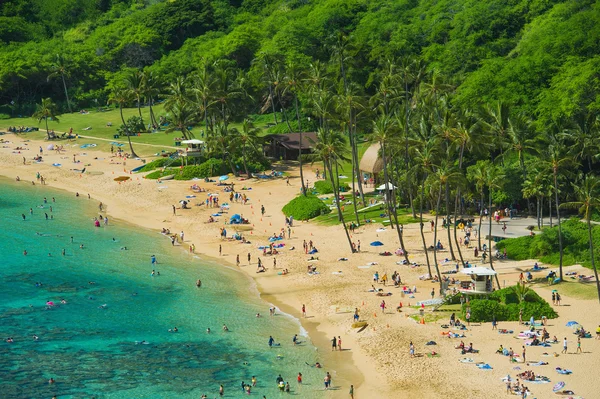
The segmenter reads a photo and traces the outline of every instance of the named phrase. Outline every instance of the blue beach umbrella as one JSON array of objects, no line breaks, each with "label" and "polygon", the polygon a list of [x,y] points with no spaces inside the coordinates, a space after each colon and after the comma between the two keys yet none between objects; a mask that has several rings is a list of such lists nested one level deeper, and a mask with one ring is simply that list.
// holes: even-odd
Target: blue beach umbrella
[{"label": "blue beach umbrella", "polygon": [[369,244],[372,246],[376,246],[375,247],[379,246],[383,246],[384,244],[382,242],[378,241],[375,241]]},{"label": "blue beach umbrella", "polygon": [[579,323],[575,321],[570,321],[565,324],[567,325],[565,326],[570,327],[574,325],[578,325]]},{"label": "blue beach umbrella", "polygon": [[219,181],[223,181],[228,180],[229,176],[225,175],[219,177]]}]

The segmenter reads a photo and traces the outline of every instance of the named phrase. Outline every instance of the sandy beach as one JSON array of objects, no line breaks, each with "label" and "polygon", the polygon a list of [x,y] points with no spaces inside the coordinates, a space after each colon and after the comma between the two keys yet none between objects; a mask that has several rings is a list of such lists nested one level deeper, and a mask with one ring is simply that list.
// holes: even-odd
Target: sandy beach
[{"label": "sandy beach", "polygon": [[[377,254],[383,250],[394,252],[399,247],[396,232],[379,224],[361,226],[352,236],[352,240],[361,243],[361,252],[351,254],[341,226],[325,226],[310,222],[295,221],[284,247],[276,257],[277,269],[273,268],[273,256],[264,257],[257,247],[268,243],[268,237],[283,231],[287,234],[282,207],[299,192],[299,170],[290,168],[290,186],[283,179],[265,180],[229,178],[237,190],[245,186],[249,200],[246,205],[230,201],[222,186],[202,181],[162,181],[146,180],[139,174],[130,174],[130,170],[141,165],[142,161],[126,160],[88,148],[84,150],[79,147],[86,142],[66,143],[62,154],[46,150],[48,142],[25,141],[23,136],[5,135],[0,154],[1,174],[12,179],[20,178],[22,184],[41,184],[36,179],[37,171],[43,176],[48,187],[79,193],[82,201],[103,202],[107,216],[156,231],[166,228],[173,233],[185,232],[185,241],[176,245],[186,250],[194,243],[196,254],[236,267],[236,256],[240,257],[239,269],[255,281],[261,296],[285,312],[298,318],[332,370],[339,390],[332,391],[331,398],[348,398],[350,384],[355,385],[355,398],[395,398],[407,395],[430,398],[494,398],[508,395],[502,377],[531,369],[550,378],[552,383],[527,385],[535,398],[559,397],[552,392],[552,386],[560,380],[579,397],[594,398],[600,390],[600,382],[588,371],[600,368],[600,339],[583,339],[581,354],[575,354],[577,340],[565,323],[575,319],[593,333],[600,322],[600,308],[596,300],[575,299],[563,294],[563,305],[556,307],[559,317],[548,321],[548,332],[560,341],[551,347],[527,347],[527,362],[546,361],[547,365],[510,364],[508,358],[494,353],[500,345],[520,353],[523,341],[511,335],[498,334],[489,323],[470,325],[463,340],[481,351],[470,356],[476,362],[487,362],[493,369],[481,370],[474,365],[458,362],[465,356],[453,348],[462,340],[443,337],[440,333],[449,316],[423,325],[408,316],[419,313],[411,305],[430,298],[432,287],[437,293],[438,285],[418,278],[427,273],[418,224],[405,226],[405,244],[412,261],[423,265],[415,268],[395,264],[403,258],[395,256],[383,257]],[[399,288],[378,286],[393,294],[384,298],[388,307],[383,314],[380,308],[382,299],[370,291],[375,271],[389,276],[397,270],[405,286],[418,288],[415,295],[402,295]],[[508,286],[518,281],[519,269],[531,267],[534,261],[517,262],[504,261],[495,263],[501,284]],[[236,212],[251,222],[239,230],[252,244],[220,239],[220,228],[226,227],[229,237],[235,232],[235,226],[223,224]],[[215,223],[207,223],[209,216],[217,210],[203,205],[208,193],[218,193],[222,201],[231,203],[228,212]],[[318,249],[318,261],[308,263],[303,248],[303,241],[312,241]],[[368,327],[359,334],[352,326],[354,309],[359,309],[360,319],[368,322]],[[534,286],[535,291],[550,302],[551,287]],[[526,328],[515,323],[501,322],[498,328],[520,331]],[[332,337],[341,337],[344,350],[331,352]],[[32,161],[41,146],[44,150],[44,161],[39,164]],[[560,354],[563,336],[569,340],[568,354]],[[181,209],[180,201],[191,195],[190,209]],[[574,371],[572,375],[560,375],[555,370],[556,366]],[[268,271],[256,273],[258,256]],[[410,358],[409,342],[414,343],[418,357]],[[471,250],[463,253],[467,260],[478,262]],[[207,191],[195,194],[190,188],[194,183]],[[303,173],[313,182],[315,175],[308,166]],[[307,274],[307,265],[315,266],[319,274]],[[157,149],[139,146],[144,156]],[[376,240],[383,242],[384,247],[370,247],[369,243]],[[427,227],[426,240],[432,244],[434,235]],[[130,180],[120,183],[113,180],[120,176],[129,176]],[[571,266],[567,270],[590,272],[578,266]],[[455,262],[448,262],[441,270],[453,268]],[[78,173],[84,167],[95,174]],[[445,247],[447,236],[438,234]],[[425,346],[427,341],[436,341],[436,346]],[[440,357],[427,357],[434,350]],[[439,258],[449,257],[449,253],[441,252]],[[304,304],[307,315],[303,318],[301,310]],[[265,206],[265,215],[261,216],[260,206]],[[251,264],[246,260],[249,252],[252,257]],[[290,270],[286,275],[278,274],[285,269]],[[402,312],[395,311],[402,302]],[[27,148],[18,152],[17,146]],[[173,215],[172,205],[178,208]],[[337,261],[344,256],[348,261]]]}]

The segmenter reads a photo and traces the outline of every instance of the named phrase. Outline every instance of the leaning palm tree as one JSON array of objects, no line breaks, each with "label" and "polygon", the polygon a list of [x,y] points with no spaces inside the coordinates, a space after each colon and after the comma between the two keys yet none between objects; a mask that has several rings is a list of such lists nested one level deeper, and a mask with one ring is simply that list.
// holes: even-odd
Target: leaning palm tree
[{"label": "leaning palm tree", "polygon": [[403,240],[402,233],[397,217],[395,199],[395,188],[390,178],[390,174],[388,164],[389,146],[392,142],[397,131],[397,127],[392,119],[384,115],[373,122],[373,127],[372,140],[379,142],[383,166],[385,193],[384,198],[389,216],[391,225],[395,225],[399,241],[406,260],[408,263],[408,255]]},{"label": "leaning palm tree", "polygon": [[339,176],[337,171],[340,161],[348,161],[346,154],[347,146],[344,137],[341,133],[319,129],[317,133],[317,141],[313,143],[314,149],[313,153],[306,157],[313,162],[318,161],[322,161],[324,166],[324,173],[328,173],[331,182],[339,220],[342,223],[351,251],[353,251],[352,241],[342,212],[340,200],[339,182],[337,176]]},{"label": "leaning palm tree", "polygon": [[593,211],[600,209],[600,180],[597,176],[587,175],[577,184],[573,184],[574,191],[578,201],[563,203],[560,207],[569,208],[579,208],[579,212],[583,214],[587,224],[588,230],[589,249],[590,253],[592,267],[594,272],[599,301],[600,301],[600,281],[595,263],[594,248],[591,220]]},{"label": "leaning palm tree", "polygon": [[[486,178],[486,184],[488,188],[489,194],[488,192],[489,197],[488,202],[490,215],[489,213],[488,245],[490,253],[489,258],[490,266],[494,271],[493,263],[492,246],[491,242],[492,238],[492,219],[491,215],[492,203],[492,199],[494,190],[501,189],[503,185],[503,183],[505,176],[497,165],[493,165],[487,169]],[[500,288],[499,279],[496,273],[496,281],[498,288]]]},{"label": "leaning palm tree", "polygon": [[286,66],[284,83],[286,92],[291,92],[294,99],[294,104],[297,121],[297,131],[299,134],[299,147],[300,147],[298,160],[299,162],[301,186],[303,195],[307,196],[307,187],[305,187],[303,168],[302,152],[303,140],[303,135],[302,126],[299,109],[299,99],[298,101],[299,94],[303,89],[302,81],[304,78],[305,72],[296,64],[292,62],[288,62]]},{"label": "leaning palm tree", "polygon": [[68,93],[65,76],[69,76],[69,72],[67,68],[66,61],[62,55],[57,54],[55,58],[55,62],[52,66],[52,73],[48,76],[48,80],[56,76],[60,76],[62,81],[68,108],[69,113],[73,113]]},{"label": "leaning palm tree", "polygon": [[42,100],[41,104],[37,104],[35,114],[34,112],[33,117],[37,119],[38,123],[45,119],[46,130],[48,139],[50,139],[48,124],[48,120],[49,118],[57,122],[59,121],[57,117],[58,113],[57,107],[55,103],[53,103],[51,98],[46,98]]},{"label": "leaning palm tree", "polygon": [[124,118],[123,113],[123,107],[132,101],[130,91],[124,88],[115,88],[111,94],[107,102],[114,104],[118,104],[121,118],[128,140],[132,157],[138,157],[133,148],[130,136],[131,136],[132,132],[130,132]]}]

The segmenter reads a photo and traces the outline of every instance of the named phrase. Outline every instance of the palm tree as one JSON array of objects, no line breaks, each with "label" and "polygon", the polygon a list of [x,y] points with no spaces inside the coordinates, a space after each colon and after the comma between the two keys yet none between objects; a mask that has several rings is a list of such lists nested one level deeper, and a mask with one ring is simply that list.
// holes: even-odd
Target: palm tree
[{"label": "palm tree", "polygon": [[[467,167],[467,179],[474,183],[478,193],[480,194],[480,214],[478,226],[478,248],[480,251],[482,247],[481,244],[482,222],[484,206],[484,192],[487,182],[487,171],[491,166],[490,161],[486,160],[484,161],[480,160],[474,165]],[[487,212],[491,212],[490,208]],[[487,215],[490,217],[492,215]]]},{"label": "palm tree", "polygon": [[130,136],[131,136],[132,132],[129,132],[127,125],[124,119],[123,112],[123,107],[130,103],[132,99],[130,91],[126,89],[122,88],[115,88],[111,94],[109,98],[109,103],[118,104],[121,118],[128,140],[132,157],[138,157],[133,148]]},{"label": "palm tree", "polygon": [[158,126],[159,124],[155,117],[152,107],[155,99],[159,96],[161,88],[160,82],[152,72],[148,71],[144,71],[142,74],[142,94],[144,98],[149,104],[149,110],[151,122],[154,125]]},{"label": "palm tree", "polygon": [[[351,252],[353,252],[353,248],[351,239],[349,233],[341,208],[339,190],[339,185],[337,169],[339,162],[347,160],[346,154],[347,148],[344,136],[340,133],[320,128],[317,133],[317,141],[314,145],[314,152],[307,157],[313,162],[319,160],[323,162],[324,168],[324,173],[328,173],[332,184],[334,197],[338,213],[338,217],[343,226]],[[334,174],[334,168],[336,173]]]},{"label": "palm tree", "polygon": [[50,138],[48,124],[48,120],[49,118],[59,123],[59,119],[57,118],[58,112],[56,104],[52,102],[52,98],[46,98],[42,100],[41,104],[37,104],[35,114],[34,112],[33,117],[37,119],[38,123],[45,119],[45,121],[47,136],[49,140]]},{"label": "palm tree", "polygon": [[394,122],[394,120],[384,115],[373,122],[373,127],[372,140],[379,142],[383,166],[385,193],[385,201],[386,203],[391,225],[395,224],[398,238],[406,260],[408,263],[408,255],[405,247],[404,246],[401,228],[398,222],[395,202],[395,188],[390,178],[390,174],[388,170],[388,159],[386,151],[388,145],[393,141],[395,132],[397,127]]},{"label": "palm tree", "polygon": [[561,207],[568,208],[579,208],[579,212],[584,214],[584,217],[587,223],[588,231],[589,248],[592,267],[594,271],[599,301],[600,301],[600,281],[595,263],[594,246],[592,232],[591,218],[594,210],[600,209],[600,179],[596,176],[586,174],[582,181],[577,184],[573,184],[574,191],[578,201],[569,202],[562,204]]},{"label": "palm tree", "polygon": [[139,70],[133,70],[127,74],[124,79],[125,86],[130,93],[131,97],[135,99],[137,103],[138,113],[143,125],[143,119],[141,111],[141,105],[143,96],[144,76],[143,72]]},{"label": "palm tree", "polygon": [[194,137],[194,134],[190,131],[189,127],[194,125],[198,120],[197,110],[188,102],[179,101],[181,102],[169,103],[169,106],[164,108],[171,114],[171,122],[166,130],[166,133],[170,133],[176,131],[180,131],[186,141]]},{"label": "palm tree", "polygon": [[276,66],[278,57],[267,53],[262,52],[253,62],[255,63],[259,63],[263,71],[263,78],[266,82],[269,90],[269,95],[267,100],[267,104],[270,102],[273,114],[275,124],[278,125],[277,115],[275,106],[274,91],[274,85],[275,81],[274,72],[277,66]]},{"label": "palm tree", "polygon": [[[509,129],[510,107],[507,103],[499,102],[493,106],[487,106],[483,111],[482,120],[491,137],[494,142],[494,147],[500,150],[500,156],[503,157],[505,147]],[[500,159],[503,163],[503,158]]]},{"label": "palm tree", "polygon": [[570,162],[572,158],[564,155],[566,150],[560,142],[555,142],[549,146],[546,152],[552,172],[554,185],[555,203],[557,215],[559,246],[559,268],[560,280],[563,281],[563,247],[562,232],[560,214],[559,191],[558,181],[559,171],[566,163]]},{"label": "palm tree", "polygon": [[65,76],[68,76],[69,74],[66,63],[66,61],[62,55],[58,54],[55,57],[55,61],[52,67],[52,73],[48,76],[48,80],[56,76],[60,76],[62,81],[68,108],[70,114],[73,112],[71,106],[67,88]]},{"label": "palm tree", "polygon": [[532,178],[531,174],[523,183],[522,193],[525,198],[536,198],[536,216],[538,229],[541,229],[542,211],[542,205],[544,194],[544,177],[541,172],[534,170],[535,174]]},{"label": "palm tree", "polygon": [[[491,215],[492,203],[492,199],[494,190],[502,188],[505,175],[501,171],[497,165],[493,165],[487,169],[486,178],[486,184],[488,188],[489,194],[488,192],[489,197],[488,201],[489,205],[489,213],[488,245],[490,253],[489,258],[490,263],[490,267],[495,270],[493,266],[492,244],[492,219]],[[500,288],[499,279],[496,273],[496,281],[498,288]]]},{"label": "palm tree", "polygon": [[212,74],[206,61],[203,60],[200,64],[196,73],[193,78],[193,82],[192,91],[195,95],[199,110],[205,124],[206,138],[208,143],[210,140],[211,126],[209,123],[209,117],[208,113],[211,106],[215,104],[214,98],[216,94],[215,89],[216,82],[213,74]]},{"label": "palm tree", "polygon": [[261,130],[255,127],[249,119],[245,119],[243,122],[241,131],[234,131],[238,134],[236,139],[240,148],[242,152],[242,160],[245,171],[248,177],[250,177],[250,172],[247,166],[248,152],[257,152],[258,150],[257,146],[258,138],[258,134]]},{"label": "palm tree", "polygon": [[290,92],[293,94],[295,110],[297,121],[297,130],[299,134],[299,156],[298,158],[300,171],[301,189],[302,194],[306,196],[307,194],[307,188],[305,184],[303,172],[303,159],[302,155],[303,137],[302,125],[299,110],[299,106],[298,95],[302,89],[302,83],[305,73],[298,65],[291,61],[286,64],[285,79],[285,90]]}]

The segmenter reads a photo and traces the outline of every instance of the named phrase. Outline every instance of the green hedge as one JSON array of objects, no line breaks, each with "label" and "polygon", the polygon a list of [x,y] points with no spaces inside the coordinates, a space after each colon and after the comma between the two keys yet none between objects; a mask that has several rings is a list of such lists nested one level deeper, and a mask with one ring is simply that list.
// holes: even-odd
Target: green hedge
[{"label": "green hedge", "polygon": [[139,172],[146,172],[161,168],[168,164],[173,167],[177,167],[182,165],[182,159],[177,159],[173,160],[167,157],[162,157],[146,164],[143,168],[141,168]]},{"label": "green hedge", "polygon": [[[532,316],[539,321],[543,315],[549,319],[556,318],[557,314],[551,306],[533,290],[528,290],[522,303],[518,297],[515,286],[493,292],[488,299],[480,299],[474,298],[470,300],[469,305],[471,309],[471,321],[478,322],[490,322],[494,315],[498,321],[518,321],[520,309],[523,309],[523,320],[529,320]],[[467,305],[463,305],[463,318]]]},{"label": "green hedge", "polygon": [[323,214],[327,214],[331,211],[325,203],[315,196],[310,195],[306,196],[301,195],[295,198],[283,207],[283,213],[287,216],[293,216],[297,220],[307,220]]},{"label": "green hedge", "polygon": [[[506,249],[508,257],[515,260],[540,259],[543,263],[559,265],[558,227],[544,229],[535,235],[503,240],[497,243],[496,247],[500,250]],[[566,266],[576,264],[581,264],[587,267],[591,267],[591,260],[589,250],[589,245],[587,225],[576,218],[573,218],[562,222],[563,247],[564,251],[563,264]],[[600,250],[600,226],[593,226],[592,231],[593,240],[598,250]]]},{"label": "green hedge", "polygon": [[176,176],[175,174],[175,180],[190,180],[194,178],[203,178],[225,174],[229,171],[228,166],[223,160],[211,158],[199,165],[187,166],[182,169]]},{"label": "green hedge", "polygon": [[[316,182],[315,181],[314,186],[315,188],[319,194],[329,194],[333,193],[333,186],[331,182],[327,180],[320,180]],[[341,192],[345,192],[349,190],[350,188],[348,184],[346,183],[340,183],[340,190]]]}]

